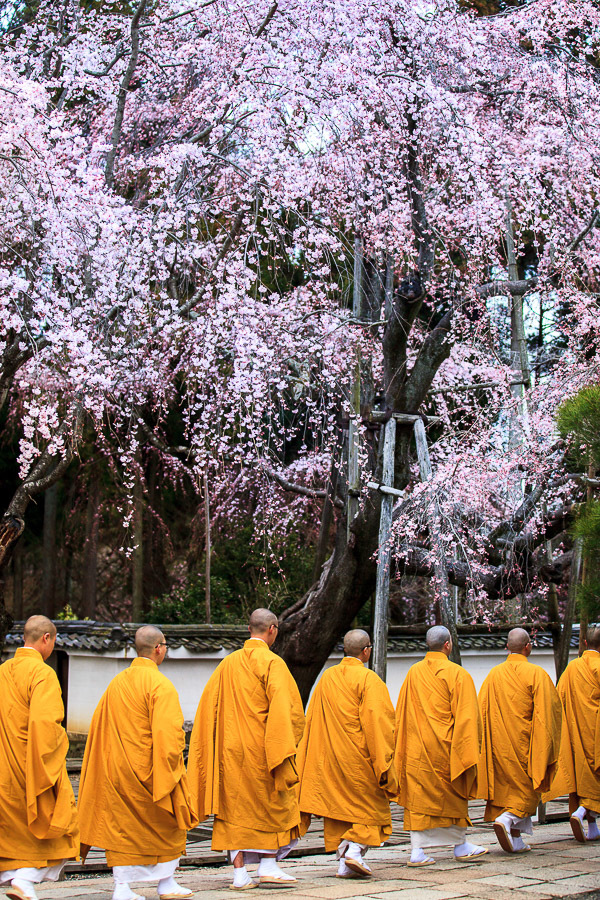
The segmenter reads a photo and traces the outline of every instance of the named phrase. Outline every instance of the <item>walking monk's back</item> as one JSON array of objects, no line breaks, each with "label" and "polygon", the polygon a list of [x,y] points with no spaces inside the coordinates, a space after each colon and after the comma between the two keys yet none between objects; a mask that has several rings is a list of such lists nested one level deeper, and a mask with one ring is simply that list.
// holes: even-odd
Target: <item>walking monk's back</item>
[{"label": "walking monk's back", "polygon": [[[600,832],[596,820],[600,813],[600,627],[592,627],[587,630],[586,649],[581,657],[570,662],[557,684],[563,712],[561,740],[558,771],[555,780],[551,786],[549,799],[568,793],[571,816],[570,822],[576,841],[600,840]],[[584,829],[585,819],[588,824],[587,838]]]},{"label": "walking monk's back", "polygon": [[431,865],[436,861],[424,852],[424,848],[454,844],[454,857],[459,860],[471,860],[487,853],[486,849],[466,841],[466,828],[470,823],[468,816],[468,799],[476,796],[477,772],[481,741],[481,723],[473,679],[465,670],[448,659],[452,646],[451,634],[444,626],[434,626],[428,630],[426,637],[428,649],[425,659],[411,667],[401,688],[396,711],[396,752],[395,761],[399,784],[398,803],[404,807],[404,829],[410,831],[412,852],[408,866]]},{"label": "walking monk's back", "polygon": [[179,886],[173,877],[181,856],[185,851],[186,831],[198,822],[192,813],[183,757],[184,744],[183,717],[175,687],[158,669],[166,654],[165,636],[155,626],[147,625],[137,629],[135,640],[138,657],[112,680],[100,701],[93,717],[83,763],[79,794],[79,809],[82,845],[105,849],[108,866],[113,866],[114,886],[113,900],[138,900],[128,884],[135,881],[156,882],[160,900],[174,900],[191,896],[192,892]]},{"label": "walking monk's back", "polygon": [[301,784],[299,801],[301,813],[324,817],[325,851],[336,850],[339,861],[338,877],[352,877],[353,873],[368,876],[372,872],[363,858],[368,846],[380,846],[392,833],[390,797],[396,798],[397,786],[394,764],[394,709],[386,686],[376,673],[364,667],[371,655],[370,637],[366,632],[356,629],[347,633],[344,639],[344,660],[324,672],[315,688],[308,709],[306,731],[298,752],[298,767]]},{"label": "walking monk's back", "polygon": [[13,900],[36,899],[34,884],[46,880],[58,880],[67,859],[78,857],[79,842],[74,795],[66,770],[67,736],[62,724],[64,713],[61,691],[56,674],[45,662],[53,651],[57,628],[44,616],[32,616],[24,626],[24,647],[17,650],[15,656],[0,666],[0,883],[11,883],[6,895]]},{"label": "walking monk's back", "polygon": [[481,687],[479,699],[484,731],[479,782],[479,795],[487,800],[485,821],[494,821],[494,830],[501,846],[507,852],[527,852],[530,848],[521,838],[521,833],[532,834],[532,816],[536,810],[543,792],[549,788],[556,769],[560,739],[561,715],[559,698],[555,687],[545,670],[527,661],[532,648],[529,634],[522,627],[509,631],[507,646],[509,654],[506,661],[492,669]]},{"label": "walking monk's back", "polygon": [[288,886],[297,881],[280,869],[276,861],[285,857],[299,837],[300,817],[295,786],[298,782],[296,763],[297,745],[303,734],[305,719],[298,688],[285,662],[270,650],[278,631],[277,617],[268,610],[258,609],[251,614],[249,625],[250,637],[241,649],[227,656],[219,665],[207,683],[198,707],[191,738],[188,767],[191,791],[201,820],[214,813],[212,850],[228,852],[234,867],[233,890],[248,890],[255,886],[246,869],[246,863],[259,862],[258,875],[261,883]]}]

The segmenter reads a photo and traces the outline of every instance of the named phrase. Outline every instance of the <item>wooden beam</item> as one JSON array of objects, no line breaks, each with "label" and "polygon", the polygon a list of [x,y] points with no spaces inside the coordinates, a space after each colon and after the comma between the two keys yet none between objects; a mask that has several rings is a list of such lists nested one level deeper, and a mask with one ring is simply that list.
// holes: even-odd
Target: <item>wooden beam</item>
[{"label": "wooden beam", "polygon": [[400,498],[404,498],[406,495],[405,491],[399,490],[393,487],[384,484],[380,484],[376,482],[371,481],[367,482],[367,487],[373,490],[375,490],[387,495]]}]

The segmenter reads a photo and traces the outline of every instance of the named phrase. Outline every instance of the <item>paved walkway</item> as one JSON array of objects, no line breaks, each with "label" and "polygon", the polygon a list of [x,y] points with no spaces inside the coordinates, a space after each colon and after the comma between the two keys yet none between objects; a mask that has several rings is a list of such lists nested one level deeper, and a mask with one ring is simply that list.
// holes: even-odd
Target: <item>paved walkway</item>
[{"label": "paved walkway", "polygon": [[[436,865],[419,869],[407,868],[405,864],[409,856],[406,838],[392,847],[384,847],[369,852],[368,859],[375,873],[371,879],[335,879],[336,865],[333,855],[316,854],[286,861],[285,868],[299,879],[295,889],[268,888],[239,896],[260,897],[267,891],[279,897],[286,895],[292,900],[342,900],[360,898],[367,900],[481,900],[546,900],[559,897],[582,897],[600,889],[600,842],[580,845],[572,839],[568,822],[535,826],[530,854],[510,856],[501,851],[489,826],[477,825],[470,833],[470,840],[490,847],[490,853],[477,862],[460,864],[452,859],[450,850],[432,851],[437,860]],[[75,900],[80,897],[86,900],[111,900],[112,878],[105,876],[70,876],[65,882],[49,885],[39,885],[39,900]],[[222,866],[203,868],[183,868],[177,876],[179,883],[196,891],[195,900],[230,900],[235,894],[227,889],[231,879],[231,868]],[[150,900],[157,898],[154,886],[137,885],[138,892]]]}]

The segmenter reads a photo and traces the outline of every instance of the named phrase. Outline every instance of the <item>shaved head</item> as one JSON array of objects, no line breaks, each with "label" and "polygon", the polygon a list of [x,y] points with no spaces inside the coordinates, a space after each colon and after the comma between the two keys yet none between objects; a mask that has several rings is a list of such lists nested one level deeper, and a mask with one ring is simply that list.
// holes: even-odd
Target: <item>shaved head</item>
[{"label": "shaved head", "polygon": [[271,625],[277,625],[278,621],[277,616],[269,610],[263,608],[259,608],[253,611],[249,619],[249,629],[251,634],[265,634],[269,629]]},{"label": "shaved head", "polygon": [[45,635],[56,636],[56,628],[54,624],[48,617],[41,615],[34,615],[27,620],[24,627],[24,644],[35,644]]},{"label": "shaved head", "polygon": [[600,651],[600,626],[592,626],[588,628],[586,638],[586,642],[589,648],[595,650]]},{"label": "shaved head", "polygon": [[361,629],[354,629],[346,633],[343,643],[344,651],[345,655],[348,656],[358,657],[363,650],[370,645],[371,641],[368,633]]},{"label": "shaved head", "polygon": [[507,640],[507,649],[513,653],[522,653],[526,646],[531,643],[530,635],[524,628],[514,628],[509,632]]},{"label": "shaved head", "polygon": [[135,640],[135,648],[138,656],[145,657],[150,657],[158,644],[161,644],[165,639],[163,633],[156,627],[152,625],[143,625],[136,631]]},{"label": "shaved head", "polygon": [[427,646],[430,651],[441,651],[446,643],[452,639],[449,630],[444,626],[438,625],[430,628],[426,634],[426,642]]}]

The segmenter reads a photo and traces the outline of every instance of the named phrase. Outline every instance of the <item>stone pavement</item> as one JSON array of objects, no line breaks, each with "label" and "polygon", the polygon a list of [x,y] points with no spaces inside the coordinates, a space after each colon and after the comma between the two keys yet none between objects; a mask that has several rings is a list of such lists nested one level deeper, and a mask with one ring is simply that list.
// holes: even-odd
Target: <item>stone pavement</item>
[{"label": "stone pavement", "polygon": [[[437,861],[435,865],[416,869],[405,867],[409,854],[406,839],[392,847],[385,847],[370,851],[368,857],[375,876],[369,879],[335,879],[336,865],[333,855],[319,854],[288,860],[285,869],[298,878],[298,885],[292,889],[266,888],[242,896],[261,897],[268,892],[280,898],[287,894],[292,900],[342,900],[360,898],[367,900],[500,900],[549,900],[560,897],[576,897],[580,900],[600,889],[600,842],[581,845],[573,841],[568,822],[535,826],[529,854],[509,856],[501,851],[489,826],[477,825],[469,834],[471,841],[490,847],[490,853],[478,861],[470,863],[454,862],[449,848],[432,851]],[[111,900],[112,878],[105,876],[70,876],[66,881],[38,886],[39,900],[75,900],[80,897],[86,900]],[[231,867],[218,866],[181,869],[177,877],[179,883],[196,891],[195,900],[230,900],[235,894],[227,889],[231,879]],[[157,898],[154,886],[139,884],[136,890],[150,900]]]}]

